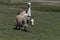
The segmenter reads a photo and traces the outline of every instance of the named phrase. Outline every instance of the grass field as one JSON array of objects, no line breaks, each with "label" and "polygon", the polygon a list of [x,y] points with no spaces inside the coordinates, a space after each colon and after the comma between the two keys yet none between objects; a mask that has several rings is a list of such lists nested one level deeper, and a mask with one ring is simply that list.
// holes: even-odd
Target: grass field
[{"label": "grass field", "polygon": [[[30,27],[29,25],[28,29],[30,32],[24,32],[19,30],[12,29],[15,27],[14,25],[17,23],[15,22],[16,11],[21,8],[25,8],[26,6],[25,4],[21,5],[19,4],[19,5],[14,5],[14,4],[13,5],[11,4],[8,5],[8,4],[0,4],[0,40],[60,40],[60,12],[50,11],[49,10],[48,11],[43,10],[42,12],[40,9],[37,9],[37,6],[35,10],[35,7],[34,8],[32,7],[32,16],[36,17],[34,19],[35,19],[35,24],[34,27]],[[40,7],[39,7],[40,8]],[[57,7],[56,8],[57,8]],[[43,9],[43,8],[42,8]],[[47,8],[46,9],[47,9]]]}]

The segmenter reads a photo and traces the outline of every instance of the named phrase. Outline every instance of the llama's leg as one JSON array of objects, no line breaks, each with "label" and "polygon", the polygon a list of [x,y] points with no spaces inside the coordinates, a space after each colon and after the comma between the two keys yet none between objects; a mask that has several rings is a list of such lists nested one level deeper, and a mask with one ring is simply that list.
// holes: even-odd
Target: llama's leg
[{"label": "llama's leg", "polygon": [[28,24],[27,26],[25,23],[24,27],[24,31],[27,31]]},{"label": "llama's leg", "polygon": [[18,23],[16,26],[16,30],[18,27]]},{"label": "llama's leg", "polygon": [[18,28],[18,22],[16,18],[16,24],[17,22],[16,29]]},{"label": "llama's leg", "polygon": [[24,27],[24,31],[27,31],[26,26]]},{"label": "llama's leg", "polygon": [[33,27],[34,23],[34,19],[31,19],[31,24]]},{"label": "llama's leg", "polygon": [[17,28],[18,24],[17,26],[16,24],[16,30]]},{"label": "llama's leg", "polygon": [[20,30],[20,25],[17,21],[16,29]]},{"label": "llama's leg", "polygon": [[25,17],[24,24],[24,31],[27,31],[28,24],[27,23],[27,19]]},{"label": "llama's leg", "polygon": [[27,24],[30,24],[30,17],[27,17]]}]

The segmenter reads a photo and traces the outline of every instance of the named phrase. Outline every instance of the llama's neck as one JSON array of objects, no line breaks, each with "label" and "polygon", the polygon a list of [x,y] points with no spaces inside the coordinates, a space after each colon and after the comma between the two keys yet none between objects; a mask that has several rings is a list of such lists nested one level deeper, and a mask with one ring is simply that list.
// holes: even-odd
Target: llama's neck
[{"label": "llama's neck", "polygon": [[28,4],[28,6],[26,12],[26,14],[27,12],[30,17],[31,15],[31,4]]},{"label": "llama's neck", "polygon": [[30,11],[28,10],[31,10],[31,4],[28,4],[26,11],[26,13]]}]

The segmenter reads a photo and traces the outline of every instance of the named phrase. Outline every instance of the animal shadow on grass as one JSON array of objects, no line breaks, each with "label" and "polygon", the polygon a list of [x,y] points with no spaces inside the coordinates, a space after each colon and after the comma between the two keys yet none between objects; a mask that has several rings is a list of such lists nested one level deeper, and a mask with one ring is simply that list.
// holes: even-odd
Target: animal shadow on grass
[{"label": "animal shadow on grass", "polygon": [[30,32],[30,31],[19,28],[16,28],[16,24],[15,26],[14,24],[15,27],[12,29],[16,30],[20,30],[24,32]]}]

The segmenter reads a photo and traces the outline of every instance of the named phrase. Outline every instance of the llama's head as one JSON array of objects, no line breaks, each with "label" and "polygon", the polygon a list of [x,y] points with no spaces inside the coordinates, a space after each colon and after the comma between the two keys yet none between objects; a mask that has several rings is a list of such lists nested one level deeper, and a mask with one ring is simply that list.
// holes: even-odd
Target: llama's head
[{"label": "llama's head", "polygon": [[30,5],[32,3],[29,2],[28,4]]},{"label": "llama's head", "polygon": [[31,7],[31,3],[29,1],[28,6],[28,8]]}]

